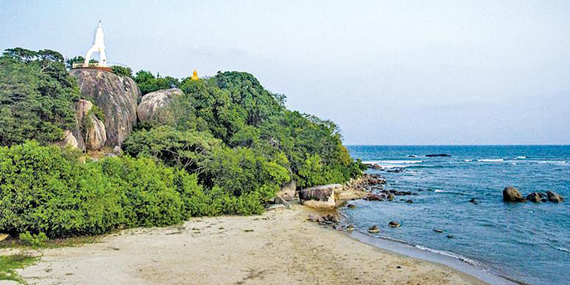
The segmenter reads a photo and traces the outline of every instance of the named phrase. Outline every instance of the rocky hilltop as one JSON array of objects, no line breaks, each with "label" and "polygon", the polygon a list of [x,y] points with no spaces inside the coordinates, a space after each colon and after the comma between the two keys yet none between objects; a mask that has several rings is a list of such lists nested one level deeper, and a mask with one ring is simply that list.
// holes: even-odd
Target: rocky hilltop
[{"label": "rocky hilltop", "polygon": [[[82,132],[76,130],[72,132],[77,142],[77,146],[83,149],[82,142],[85,141],[86,149],[93,149],[97,150],[104,146],[114,147],[115,146],[120,146],[132,130],[137,120],[137,105],[138,101],[141,96],[141,91],[133,79],[125,76],[119,76],[109,72],[91,69],[75,69],[69,73],[76,78],[82,94],[84,98],[91,99],[96,106],[102,111],[104,118],[96,118],[88,116],[91,123],[84,124],[78,117],[78,121],[80,128],[88,128]],[[81,107],[82,103],[80,102],[77,109],[77,116],[83,118],[91,109],[86,111]],[[95,119],[99,119],[104,122],[104,129],[102,125]],[[102,134],[105,134],[106,138],[101,138]],[[88,138],[83,137],[86,133]]]}]

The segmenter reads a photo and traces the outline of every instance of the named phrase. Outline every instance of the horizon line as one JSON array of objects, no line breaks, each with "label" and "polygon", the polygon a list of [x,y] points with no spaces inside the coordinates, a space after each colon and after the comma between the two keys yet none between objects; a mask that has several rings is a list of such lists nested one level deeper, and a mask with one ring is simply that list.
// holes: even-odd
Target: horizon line
[{"label": "horizon line", "polygon": [[343,144],[346,146],[570,146],[570,144]]}]

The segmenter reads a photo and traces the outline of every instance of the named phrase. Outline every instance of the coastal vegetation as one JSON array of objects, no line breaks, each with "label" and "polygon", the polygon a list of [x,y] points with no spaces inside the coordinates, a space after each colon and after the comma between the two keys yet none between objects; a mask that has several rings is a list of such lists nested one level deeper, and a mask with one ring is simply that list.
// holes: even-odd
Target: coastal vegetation
[{"label": "coastal vegetation", "polygon": [[[122,144],[123,155],[94,159],[79,150],[53,145],[61,140],[64,131],[76,128],[75,103],[82,97],[75,79],[68,74],[63,56],[57,52],[46,50],[35,52],[18,48],[7,50],[0,59],[0,231],[9,233],[31,244],[40,244],[47,238],[100,234],[119,228],[174,225],[194,216],[209,216],[225,214],[249,215],[262,213],[266,205],[284,185],[292,181],[301,187],[344,182],[362,174],[363,164],[352,159],[343,144],[339,129],[333,122],[286,109],[285,96],[267,91],[253,75],[242,72],[220,72],[213,77],[197,80],[155,76],[147,71],[139,71],[133,78],[143,94],[178,86],[184,92],[172,100],[167,111],[172,114],[171,120],[139,123]],[[114,74],[133,77],[129,67],[112,67]],[[99,113],[100,120],[110,119]]]},{"label": "coastal vegetation", "polygon": [[80,98],[80,93],[76,83],[66,70],[63,56],[57,52],[49,50],[32,51],[20,48],[6,49],[0,59],[0,145],[5,146],[22,143],[31,139],[35,140],[43,144],[59,140],[64,130],[72,128],[75,123],[74,103]]}]

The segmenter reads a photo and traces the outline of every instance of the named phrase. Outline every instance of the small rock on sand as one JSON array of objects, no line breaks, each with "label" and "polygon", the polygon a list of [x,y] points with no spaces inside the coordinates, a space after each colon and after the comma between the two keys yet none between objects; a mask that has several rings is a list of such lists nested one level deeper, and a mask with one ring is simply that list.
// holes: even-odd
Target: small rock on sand
[{"label": "small rock on sand", "polygon": [[395,228],[400,227],[400,224],[398,222],[394,221],[390,221],[389,224],[389,226]]},{"label": "small rock on sand", "polygon": [[380,231],[379,228],[375,225],[371,227],[368,229],[369,234],[370,233],[378,233]]}]

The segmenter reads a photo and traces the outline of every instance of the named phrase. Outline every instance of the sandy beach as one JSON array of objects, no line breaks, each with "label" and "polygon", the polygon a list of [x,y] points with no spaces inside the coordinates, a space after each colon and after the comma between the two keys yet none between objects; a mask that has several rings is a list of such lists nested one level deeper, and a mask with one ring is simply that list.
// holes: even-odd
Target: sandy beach
[{"label": "sandy beach", "polygon": [[270,211],[260,216],[240,217],[230,216],[191,219],[183,225],[174,227],[125,230],[119,233],[103,237],[96,243],[79,246],[44,250],[41,261],[18,272],[29,284],[485,284],[475,278],[442,265],[406,257],[364,244],[339,231],[317,225],[306,220],[312,210],[296,204],[291,210]]}]

